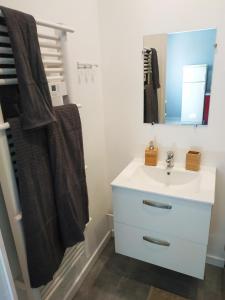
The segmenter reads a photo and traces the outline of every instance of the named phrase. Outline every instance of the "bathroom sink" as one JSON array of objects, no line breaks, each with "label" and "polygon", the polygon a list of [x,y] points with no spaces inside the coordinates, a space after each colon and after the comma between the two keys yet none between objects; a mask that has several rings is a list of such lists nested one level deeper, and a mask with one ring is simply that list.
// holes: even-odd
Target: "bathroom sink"
[{"label": "bathroom sink", "polygon": [[147,184],[166,186],[177,186],[189,184],[195,185],[195,183],[199,181],[200,177],[199,174],[193,172],[189,172],[182,170],[176,169],[167,169],[164,167],[151,167],[143,165],[141,165],[135,169],[132,175],[131,177],[130,175],[130,180],[138,184],[141,180],[143,184],[144,182]]},{"label": "bathroom sink", "polygon": [[145,165],[142,159],[134,159],[118,176],[111,184],[113,186],[122,187],[149,192],[196,201],[210,203],[211,205],[214,201],[216,170],[216,169],[212,167],[201,166],[201,170],[197,172],[187,171],[181,164],[177,164],[171,169],[166,169],[166,165],[164,163],[160,163],[155,167]]}]

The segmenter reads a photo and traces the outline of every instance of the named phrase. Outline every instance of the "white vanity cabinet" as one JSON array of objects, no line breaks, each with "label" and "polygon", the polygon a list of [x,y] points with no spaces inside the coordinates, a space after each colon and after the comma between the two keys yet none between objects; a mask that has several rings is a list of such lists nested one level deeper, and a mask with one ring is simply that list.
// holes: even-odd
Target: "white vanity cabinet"
[{"label": "white vanity cabinet", "polygon": [[112,186],[113,203],[115,246],[116,252],[128,256],[179,272],[202,279],[204,278],[204,273],[207,249],[211,212],[212,205],[208,203],[203,203],[171,197],[163,196],[148,192],[144,192],[122,187]]}]

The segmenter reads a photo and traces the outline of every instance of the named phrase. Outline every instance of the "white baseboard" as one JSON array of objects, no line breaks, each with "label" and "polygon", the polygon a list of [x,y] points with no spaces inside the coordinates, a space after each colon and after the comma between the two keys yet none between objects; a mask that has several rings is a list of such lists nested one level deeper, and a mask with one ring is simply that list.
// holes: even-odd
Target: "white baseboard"
[{"label": "white baseboard", "polygon": [[224,268],[224,258],[219,257],[211,255],[208,254],[206,259],[206,263],[208,263],[208,264],[223,268]]},{"label": "white baseboard", "polygon": [[75,295],[78,290],[86,277],[96,261],[99,257],[101,253],[110,239],[112,235],[112,231],[110,230],[109,230],[102,240],[101,242],[95,251],[92,255],[87,262],[79,275],[76,279],[73,284],[67,292],[64,298],[64,300],[71,300]]}]

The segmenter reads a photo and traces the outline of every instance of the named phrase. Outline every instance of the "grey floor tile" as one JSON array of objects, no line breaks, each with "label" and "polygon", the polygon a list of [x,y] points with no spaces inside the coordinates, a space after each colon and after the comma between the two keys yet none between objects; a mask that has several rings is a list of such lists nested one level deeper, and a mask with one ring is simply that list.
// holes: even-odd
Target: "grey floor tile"
[{"label": "grey floor tile", "polygon": [[155,287],[174,294],[178,296],[193,300],[225,300],[225,289],[224,285],[225,281],[225,274],[223,269],[207,265],[206,268],[205,277],[204,281],[200,280],[143,262],[121,255],[115,253],[113,240],[111,240],[90,272],[73,300],[147,300],[149,295],[150,287]]},{"label": "grey floor tile", "polygon": [[128,300],[126,299],[133,300],[138,300],[136,299],[143,300],[147,300],[150,288],[149,285],[143,284],[145,283],[140,283],[140,281],[138,281],[131,279],[128,277],[122,277],[117,288],[116,295],[118,299],[123,300]]},{"label": "grey floor tile", "polygon": [[197,298],[195,299],[200,300],[224,300],[225,298],[223,294],[219,292],[214,292],[209,290],[203,289],[199,289],[198,291]]},{"label": "grey floor tile", "polygon": [[151,287],[149,295],[148,300],[190,300],[187,298],[185,298],[177,295],[173,293],[168,292],[164,290],[153,287]]}]

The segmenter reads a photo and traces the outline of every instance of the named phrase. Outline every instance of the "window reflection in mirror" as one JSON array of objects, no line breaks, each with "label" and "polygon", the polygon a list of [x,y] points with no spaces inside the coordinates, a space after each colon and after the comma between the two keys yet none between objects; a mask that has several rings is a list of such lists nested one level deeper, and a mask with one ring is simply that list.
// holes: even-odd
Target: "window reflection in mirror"
[{"label": "window reflection in mirror", "polygon": [[159,123],[182,124],[204,125],[208,124],[213,68],[213,64],[216,45],[216,29],[206,29],[194,31],[144,36],[144,48],[143,52],[144,70],[144,123]]}]

